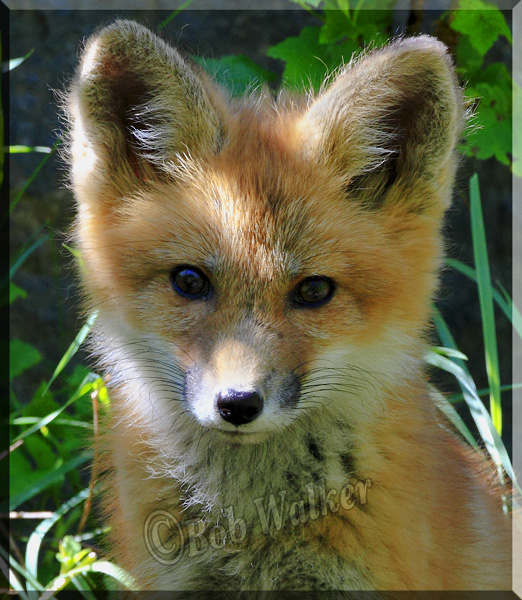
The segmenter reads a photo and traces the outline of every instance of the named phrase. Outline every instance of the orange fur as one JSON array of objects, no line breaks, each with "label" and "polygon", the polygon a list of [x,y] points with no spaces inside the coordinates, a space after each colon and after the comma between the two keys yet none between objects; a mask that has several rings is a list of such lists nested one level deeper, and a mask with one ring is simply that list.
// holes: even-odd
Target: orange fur
[{"label": "orange fur", "polygon": [[[107,502],[114,556],[135,578],[139,589],[384,589],[389,590],[510,588],[509,525],[485,458],[466,448],[442,416],[424,372],[425,333],[441,257],[440,221],[450,201],[456,162],[455,148],[463,121],[462,98],[443,44],[426,36],[396,42],[349,65],[317,97],[309,100],[231,99],[191,63],[144,28],[119,21],[91,38],[66,103],[71,122],[72,180],[79,206],[76,236],[85,267],[82,273],[87,305],[99,310],[93,345],[111,379],[113,406],[107,441]],[[245,536],[240,542],[189,557],[170,567],[156,561],[145,541],[144,527],[153,511],[167,511],[190,535],[190,519],[204,523],[208,533],[224,522],[228,506],[245,521]],[[346,479],[370,480],[367,504],[330,512],[295,526],[291,520],[267,535],[255,507],[261,493],[291,495],[304,512],[309,478],[324,481],[337,499]],[[231,388],[262,393],[263,411],[258,419],[232,428],[218,415],[214,397]],[[193,265],[209,280],[212,292],[207,300],[187,298],[172,290],[171,271],[180,265]],[[315,275],[331,278],[335,287],[331,300],[320,306],[296,306],[295,291],[304,280]]]}]

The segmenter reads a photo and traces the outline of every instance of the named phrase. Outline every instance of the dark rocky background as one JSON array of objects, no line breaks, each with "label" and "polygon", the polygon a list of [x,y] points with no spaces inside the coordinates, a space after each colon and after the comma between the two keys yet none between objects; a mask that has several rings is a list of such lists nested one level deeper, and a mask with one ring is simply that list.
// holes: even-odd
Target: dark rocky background
[{"label": "dark rocky background", "polygon": [[[11,314],[11,336],[32,344],[43,354],[45,360],[15,381],[15,392],[21,401],[28,401],[41,381],[48,378],[81,325],[78,315],[77,293],[71,257],[62,245],[74,214],[72,194],[65,188],[65,169],[57,157],[53,156],[29,188],[12,214],[10,229],[11,252],[14,256],[23,244],[46,223],[51,236],[29,259],[17,273],[14,281],[28,293],[28,297],[13,304]],[[11,58],[22,56],[34,47],[32,56],[10,74],[10,144],[52,146],[61,127],[53,90],[63,90],[77,63],[79,43],[99,26],[117,17],[132,18],[156,30],[159,23],[169,14],[163,11],[136,11],[27,10],[11,12],[10,29]],[[264,55],[269,47],[300,31],[303,27],[320,24],[314,16],[304,11],[202,10],[181,12],[163,31],[165,38],[183,46],[192,54],[216,58],[230,54],[244,54],[265,68],[281,74],[283,64]],[[468,177],[476,170],[479,174],[493,280],[499,280],[507,290],[511,291],[511,173],[494,160],[478,161],[463,159],[457,182],[454,204],[448,216],[446,229],[449,255],[472,265],[471,237],[468,195]],[[478,388],[487,387],[476,286],[461,275],[446,271],[439,297],[439,305],[456,338],[459,347],[469,358],[469,366]],[[11,155],[10,183],[13,195],[19,190],[42,158],[42,154]],[[507,321],[497,312],[502,384],[511,382],[511,327]],[[505,395],[505,438],[510,446],[510,396]],[[438,14],[428,11],[420,25],[422,31],[433,34],[433,20]],[[510,68],[510,48],[497,47],[492,58],[506,61]],[[451,378],[433,373],[445,390],[454,391],[457,387]],[[409,11],[396,11],[397,32],[407,23]]]}]

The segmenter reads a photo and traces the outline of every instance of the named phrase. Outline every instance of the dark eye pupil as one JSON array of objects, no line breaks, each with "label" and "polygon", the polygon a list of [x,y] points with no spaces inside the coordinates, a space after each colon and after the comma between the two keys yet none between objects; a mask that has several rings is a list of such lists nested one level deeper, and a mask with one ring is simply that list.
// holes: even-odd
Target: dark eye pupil
[{"label": "dark eye pupil", "polygon": [[203,296],[208,290],[208,280],[204,274],[196,268],[184,267],[174,270],[171,277],[174,289],[183,296]]},{"label": "dark eye pupil", "polygon": [[303,280],[297,289],[297,301],[303,304],[313,305],[322,303],[329,299],[333,291],[333,285],[331,281],[325,278],[318,276],[314,276]]}]

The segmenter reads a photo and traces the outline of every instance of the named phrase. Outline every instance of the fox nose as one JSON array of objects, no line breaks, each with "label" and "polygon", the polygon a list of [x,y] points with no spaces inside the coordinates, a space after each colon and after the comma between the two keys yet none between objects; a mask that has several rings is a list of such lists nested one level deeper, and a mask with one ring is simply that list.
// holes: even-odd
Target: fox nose
[{"label": "fox nose", "polygon": [[244,391],[228,390],[224,393],[219,393],[217,400],[217,408],[219,413],[224,420],[234,425],[239,426],[251,422],[259,416],[263,408],[263,399],[256,391]]}]

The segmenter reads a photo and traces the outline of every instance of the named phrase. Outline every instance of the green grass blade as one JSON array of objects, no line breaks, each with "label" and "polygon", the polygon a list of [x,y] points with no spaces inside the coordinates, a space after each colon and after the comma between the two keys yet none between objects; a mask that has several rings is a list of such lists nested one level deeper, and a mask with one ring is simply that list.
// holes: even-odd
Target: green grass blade
[{"label": "green grass blade", "polygon": [[[58,521],[70,510],[88,498],[90,494],[90,489],[86,488],[62,505],[52,516],[40,522],[29,538],[26,548],[26,553],[25,558],[26,568],[36,580],[38,576],[38,558],[41,545],[44,537],[54,524]],[[30,588],[27,589],[35,589],[34,587]]]},{"label": "green grass blade", "polygon": [[99,536],[104,536],[111,531],[111,527],[107,526],[105,527],[100,527],[93,530],[76,535],[72,536],[74,540],[81,543],[81,542],[95,538]]},{"label": "green grass blade", "polygon": [[[522,383],[515,383],[513,384],[507,384],[500,387],[501,392],[507,391],[511,391],[517,389],[522,389]],[[461,394],[453,394],[447,397],[447,398],[451,403],[455,403],[463,400],[464,396]],[[476,391],[479,397],[485,396],[489,396],[490,392],[490,388],[487,388]]]},{"label": "green grass blade", "polygon": [[9,154],[30,153],[46,153],[44,154],[50,153],[52,149],[46,146],[34,146],[16,145],[12,145],[8,147]]},{"label": "green grass blade", "polygon": [[[76,567],[65,573],[57,577],[47,586],[47,590],[56,592],[64,588],[72,579],[78,575],[84,575],[90,572],[96,572],[105,574],[113,578],[128,589],[135,590],[137,589],[136,583],[132,577],[120,567],[107,561],[96,561],[92,563]],[[46,595],[46,598],[52,597]]]},{"label": "green grass blade", "polygon": [[47,393],[50,387],[56,378],[62,371],[76,353],[90,331],[96,319],[98,313],[95,310],[88,318],[67,350],[59,362],[52,375],[45,387],[42,393],[42,397]]},{"label": "green grass blade", "polygon": [[[15,438],[13,439],[12,444],[31,435],[53,421],[57,417],[69,406],[91,390],[99,379],[99,377],[93,373],[89,373],[84,379],[71,398],[62,406],[58,409],[50,413],[41,419],[31,427],[23,432]],[[90,389],[84,389],[86,386],[90,386]]]},{"label": "green grass blade", "polygon": [[512,320],[513,326],[518,335],[522,338],[522,316],[518,308],[515,304],[512,304],[512,312],[513,318]]},{"label": "green grass blade", "polygon": [[80,260],[81,258],[81,253],[77,249],[70,246],[64,243],[63,246],[64,248],[70,252],[75,259]]},{"label": "green grass blade", "polygon": [[34,50],[34,48],[32,48],[25,56],[9,60],[8,64],[3,64],[2,67],[2,72],[7,72],[11,71],[20,65],[25,61],[33,54]]},{"label": "green grass blade", "polygon": [[39,591],[43,591],[44,587],[34,578],[30,572],[21,565],[11,556],[7,552],[0,544],[0,556],[15,570],[24,577],[26,581],[31,583],[35,587],[33,588]]},{"label": "green grass blade", "polygon": [[500,391],[500,382],[497,343],[491,281],[484,225],[481,206],[478,177],[475,173],[470,180],[470,194],[473,247],[481,312],[487,375],[491,391],[490,398],[490,408],[492,420],[500,436],[502,432],[502,413]]},{"label": "green grass blade", "polygon": [[[456,377],[468,407],[487,450],[497,467],[502,466],[515,485],[519,489],[508,453],[500,436],[493,423],[490,415],[477,393],[476,387],[464,361],[455,357],[454,359],[446,359],[445,368]],[[444,320],[436,308],[433,308],[433,317],[439,336],[444,346],[456,349],[456,344]]]},{"label": "green grass blade", "polygon": [[[17,593],[23,600],[29,600],[29,597],[25,590],[24,586],[23,586],[12,569],[8,569],[7,578],[11,589]],[[0,562],[3,562],[1,558]]]},{"label": "green grass blade", "polygon": [[503,296],[511,312],[511,321],[515,330],[522,339],[522,317],[520,312],[515,304],[513,303],[511,298],[500,282],[497,283]]},{"label": "green grass blade", "polygon": [[[90,423],[66,418],[60,419],[54,419],[55,424],[60,425],[65,425],[69,427],[77,427],[83,429],[93,429],[93,425]],[[36,423],[40,423],[42,417],[32,417],[28,416],[26,417],[16,417],[11,420],[11,424],[16,426],[27,425],[32,425]]]},{"label": "green grass blade", "polygon": [[[452,360],[442,356],[435,355],[437,360],[431,363],[453,374],[457,379],[462,388],[465,399],[470,409],[482,437],[494,461],[497,466],[503,465],[509,476],[513,478],[514,474],[506,451],[487,410],[476,393],[475,386],[463,369]],[[499,447],[503,448],[508,461],[508,468],[505,468],[503,459],[498,449]]]},{"label": "green grass blade", "polygon": [[91,587],[88,581],[85,577],[81,575],[76,575],[78,576],[72,578],[71,581],[81,595],[87,600],[97,600],[96,596],[93,592]]},{"label": "green grass blade", "polygon": [[[493,298],[499,307],[504,313],[511,323],[513,322],[512,301],[499,282],[499,286],[503,292],[504,296],[499,293],[499,291],[494,288],[492,290]],[[477,283],[477,273],[473,268],[455,259],[447,258],[446,263],[448,266],[458,271]],[[517,330],[519,334],[522,338],[522,322],[520,325],[520,331]]]},{"label": "green grass blade", "polygon": [[55,483],[70,471],[78,467],[92,457],[92,453],[84,452],[65,462],[61,467],[46,473],[30,486],[15,496],[9,498],[9,510],[14,510],[20,505],[29,500]]},{"label": "green grass blade", "polygon": [[449,348],[441,346],[435,346],[430,349],[435,353],[451,358],[456,358],[467,361],[468,357],[460,351],[453,348]]},{"label": "green grass blade", "polygon": [[[474,448],[478,449],[478,445],[469,429],[460,416],[447,399],[441,396],[441,400],[437,405],[468,442]],[[428,352],[425,359],[429,364],[448,371],[447,362],[452,362],[446,357],[434,352]]]},{"label": "green grass blade", "polygon": [[158,31],[162,29],[173,19],[182,11],[187,8],[191,3],[192,5],[193,0],[186,0],[178,9],[174,11],[165,19],[160,23],[158,27]]},{"label": "green grass blade", "polygon": [[47,162],[56,151],[60,144],[62,140],[58,139],[53,145],[50,152],[46,154],[31,174],[27,179],[24,185],[20,191],[16,195],[10,205],[9,214],[11,213],[36,177]]},{"label": "green grass blade", "polygon": [[14,275],[19,268],[35,250],[45,242],[50,239],[50,233],[46,233],[37,239],[18,257],[10,268],[9,273],[9,278],[12,279]]},{"label": "green grass blade", "polygon": [[[444,347],[453,349],[458,350],[457,346],[451,333],[446,323],[437,308],[433,305],[432,310],[433,321],[436,327],[438,335],[444,346]],[[461,366],[469,375],[465,362],[459,358],[455,358],[454,362]]]}]

